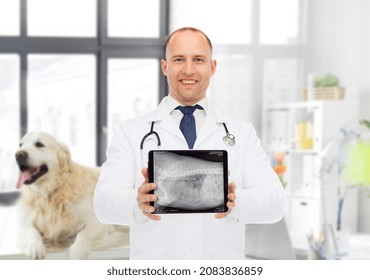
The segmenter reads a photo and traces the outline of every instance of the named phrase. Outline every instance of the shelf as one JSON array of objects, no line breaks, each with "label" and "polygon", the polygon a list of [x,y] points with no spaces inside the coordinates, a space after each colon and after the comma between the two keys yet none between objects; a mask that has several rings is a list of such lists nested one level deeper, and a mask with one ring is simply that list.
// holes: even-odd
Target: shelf
[{"label": "shelf", "polygon": [[282,148],[280,149],[265,149],[267,153],[274,153],[278,150],[282,150],[283,151],[287,154],[300,155],[319,155],[321,151],[308,149],[307,150],[301,149],[293,149],[289,148],[289,149]]},{"label": "shelf", "polygon": [[286,194],[288,198],[303,199],[315,200],[319,198],[318,196],[305,194],[305,193],[300,194],[290,193],[292,192],[287,192]]},{"label": "shelf", "polygon": [[350,102],[356,104],[357,100],[345,100],[341,99],[343,100],[324,100],[304,101],[295,102],[283,103],[279,103],[275,104],[265,105],[265,110],[277,110],[282,109],[284,110],[298,108],[319,108],[323,106],[324,104],[330,106],[338,106],[338,104],[344,104]]},{"label": "shelf", "polygon": [[[322,226],[324,217],[330,223],[336,223],[337,211],[337,188],[339,178],[335,172],[329,173],[325,180],[320,176],[325,166],[327,159],[321,156],[328,144],[338,139],[342,127],[354,120],[358,120],[358,104],[356,100],[316,101],[284,103],[267,105],[264,109],[263,136],[264,143],[270,156],[275,160],[273,156],[276,151],[283,151],[287,154],[285,159],[286,169],[284,179],[287,183],[285,188],[287,196],[286,220],[289,230],[292,234],[293,246],[308,246],[306,234],[312,230],[319,232]],[[343,212],[342,221],[352,230],[356,229],[356,219],[351,218],[357,216],[356,197],[348,197]],[[312,139],[312,146],[297,144],[311,144],[310,142],[298,141]],[[301,149],[297,147],[313,147],[310,149]],[[303,123],[307,125],[298,126]]]},{"label": "shelf", "polygon": [[318,155],[319,153],[320,152],[316,150],[312,150],[308,149],[307,150],[301,149],[290,149],[292,150],[288,150],[287,153],[294,154],[311,155]]},{"label": "shelf", "polygon": [[267,110],[291,109],[294,108],[318,108],[322,105],[324,101],[309,101],[305,102],[297,102],[287,103],[283,103],[268,105],[264,108]]}]

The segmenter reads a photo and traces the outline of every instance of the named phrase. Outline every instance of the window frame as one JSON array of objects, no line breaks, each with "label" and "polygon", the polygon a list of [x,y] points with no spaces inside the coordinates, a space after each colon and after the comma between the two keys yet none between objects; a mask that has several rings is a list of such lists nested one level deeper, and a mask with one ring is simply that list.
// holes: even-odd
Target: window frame
[{"label": "window frame", "polygon": [[[97,75],[96,82],[96,164],[101,165],[105,160],[105,152],[108,146],[107,139],[107,63],[109,58],[154,58],[160,61],[164,56],[163,44],[169,32],[169,22],[170,0],[160,0],[160,38],[108,38],[108,0],[97,0],[97,20],[96,24],[97,32],[97,37],[93,38],[69,37],[36,37],[27,35],[27,0],[20,0],[20,36],[0,36],[0,53],[11,53],[18,54],[20,58],[20,135],[23,136],[27,131],[27,118],[28,114],[27,101],[27,75],[28,65],[27,58],[28,54],[93,54],[96,58]],[[252,56],[252,77],[253,83],[252,87],[254,108],[257,108],[254,114],[253,120],[261,120],[263,112],[263,66],[265,58],[294,58],[303,60],[303,75],[301,83],[311,67],[309,49],[312,36],[310,25],[312,18],[306,15],[312,15],[312,8],[313,4],[306,0],[300,0],[304,8],[300,15],[300,37],[304,38],[302,44],[292,45],[263,45],[259,43],[260,0],[252,0],[252,6],[251,43],[247,45],[216,45],[219,54],[247,54]],[[159,70],[159,91],[158,102],[167,94],[168,88],[166,79]],[[262,123],[254,123],[257,132],[261,132]]]},{"label": "window frame", "polygon": [[298,83],[303,84],[304,82],[304,78],[310,67],[309,60],[309,44],[311,36],[310,21],[308,15],[312,15],[311,9],[313,4],[306,0],[299,0],[302,7],[299,16],[299,32],[298,36],[302,39],[300,44],[264,44],[260,43],[260,0],[252,0],[251,25],[251,40],[249,44],[214,44],[215,50],[217,47],[217,54],[227,55],[231,53],[233,54],[250,55],[252,58],[252,75],[251,79],[253,83],[251,87],[251,92],[255,93],[253,96],[253,103],[254,111],[253,115],[254,125],[258,134],[261,135],[264,106],[264,87],[264,59],[282,58],[280,59],[289,58],[301,60],[303,64],[302,75],[301,79]]},{"label": "window frame", "polygon": [[[0,53],[9,54],[18,54],[20,58],[20,136],[26,135],[27,129],[28,116],[27,91],[27,79],[28,63],[27,58],[29,54],[93,54],[96,58],[96,134],[96,164],[100,166],[106,160],[107,138],[107,100],[108,96],[107,79],[107,67],[108,59],[117,57],[130,58],[154,58],[160,61],[164,56],[163,44],[168,33],[169,13],[169,0],[160,0],[160,34],[159,38],[108,38],[107,34],[108,30],[108,0],[96,0],[97,21],[96,24],[97,32],[97,36],[93,38],[89,37],[52,37],[44,36],[40,37],[27,35],[27,0],[20,0],[20,36],[0,36]],[[159,75],[159,91],[158,101],[162,99],[167,93],[167,83],[164,75]]]}]

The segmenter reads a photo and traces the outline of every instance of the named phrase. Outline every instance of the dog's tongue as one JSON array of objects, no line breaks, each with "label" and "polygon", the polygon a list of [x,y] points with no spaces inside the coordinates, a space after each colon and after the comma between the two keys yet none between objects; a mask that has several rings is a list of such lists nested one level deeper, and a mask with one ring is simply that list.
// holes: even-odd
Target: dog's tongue
[{"label": "dog's tongue", "polygon": [[38,172],[38,168],[34,168],[21,172],[20,173],[16,186],[17,189],[21,189],[24,182],[30,179],[31,179],[32,175]]},{"label": "dog's tongue", "polygon": [[24,184],[25,181],[31,178],[30,172],[28,171],[23,171],[25,172],[20,172],[16,187],[18,188],[16,189],[21,189],[23,184]]}]

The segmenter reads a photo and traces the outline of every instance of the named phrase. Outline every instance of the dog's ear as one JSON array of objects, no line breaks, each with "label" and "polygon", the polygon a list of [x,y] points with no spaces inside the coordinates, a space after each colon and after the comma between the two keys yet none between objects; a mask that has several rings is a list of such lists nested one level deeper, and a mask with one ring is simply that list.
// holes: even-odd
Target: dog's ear
[{"label": "dog's ear", "polygon": [[60,168],[69,168],[71,160],[71,156],[70,151],[67,145],[60,143],[59,146],[59,148],[57,152],[58,160]]}]

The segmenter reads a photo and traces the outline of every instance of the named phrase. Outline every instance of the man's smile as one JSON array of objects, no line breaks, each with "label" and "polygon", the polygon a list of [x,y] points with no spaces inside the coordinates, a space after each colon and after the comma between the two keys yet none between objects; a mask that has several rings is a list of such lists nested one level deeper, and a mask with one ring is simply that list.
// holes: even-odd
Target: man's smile
[{"label": "man's smile", "polygon": [[180,80],[181,83],[187,86],[196,84],[197,82],[196,80],[184,79]]}]

